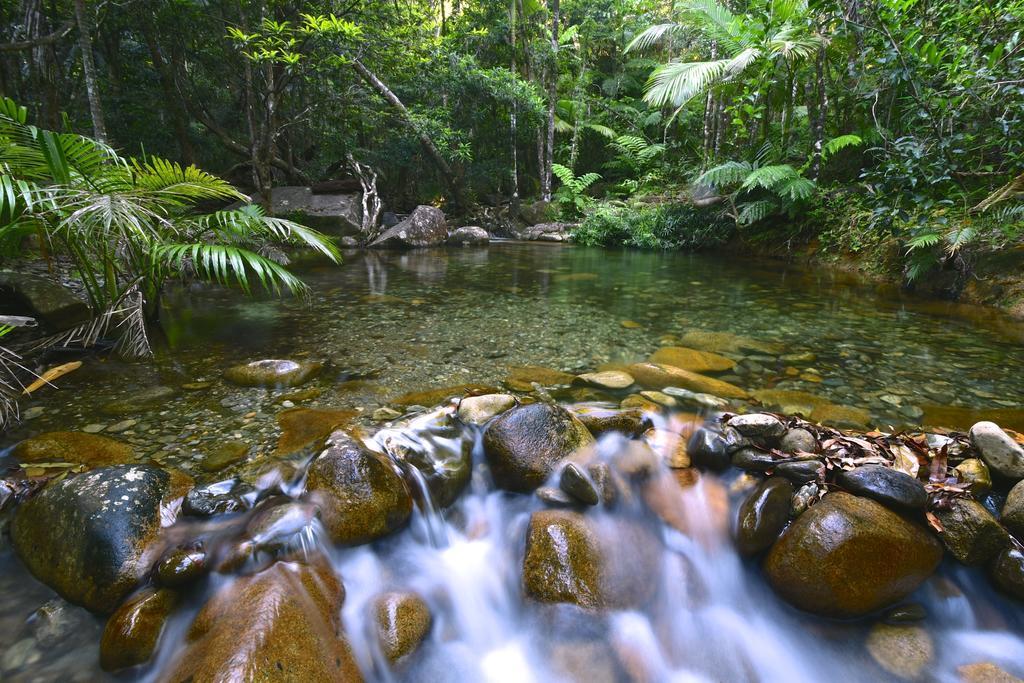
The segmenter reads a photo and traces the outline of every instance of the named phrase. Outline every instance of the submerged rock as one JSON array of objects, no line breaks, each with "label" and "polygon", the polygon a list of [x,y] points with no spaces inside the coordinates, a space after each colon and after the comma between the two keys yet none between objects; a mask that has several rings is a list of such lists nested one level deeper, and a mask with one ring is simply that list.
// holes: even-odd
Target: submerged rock
[{"label": "submerged rock", "polygon": [[870,425],[871,417],[869,412],[859,408],[829,404],[815,406],[810,415],[810,420],[839,428],[861,429]]},{"label": "submerged rock", "polygon": [[960,666],[957,670],[960,680],[964,683],[1024,683],[1024,679],[1021,679],[1011,674],[992,662],[979,662]]},{"label": "submerged rock", "polygon": [[200,468],[206,472],[216,472],[238,463],[245,459],[252,448],[251,444],[243,441],[230,440],[219,444],[208,451],[200,462]]},{"label": "submerged rock", "polygon": [[82,432],[58,431],[44,433],[25,440],[16,445],[10,454],[22,463],[56,463],[63,462],[81,464],[91,468],[124,464],[134,461],[134,453],[131,446],[111,438]]},{"label": "submerged rock", "polygon": [[840,473],[836,480],[843,488],[855,494],[871,498],[891,508],[910,510],[923,510],[928,502],[928,496],[923,484],[918,480],[903,472],[879,464],[868,464]]},{"label": "submerged rock", "polygon": [[433,406],[453,397],[466,395],[471,393],[484,394],[499,393],[498,389],[492,386],[471,383],[425,390],[406,394],[393,398],[389,402],[394,405],[401,407],[417,406]]},{"label": "submerged rock", "polygon": [[275,452],[277,456],[288,456],[312,449],[319,450],[327,438],[337,429],[349,423],[358,416],[358,412],[351,410],[300,408],[291,408],[278,413],[276,419],[282,431]]},{"label": "submerged rock", "polygon": [[117,671],[146,663],[151,659],[167,620],[177,603],[177,593],[167,589],[145,589],[120,606],[106,623],[100,643],[100,664],[105,671]]},{"label": "submerged rock", "polygon": [[224,372],[225,379],[240,386],[255,387],[292,387],[297,386],[311,379],[321,371],[322,364],[317,362],[271,359],[265,359],[231,367]]},{"label": "submerged rock", "polygon": [[327,449],[316,458],[310,466],[307,477],[307,490],[311,498],[320,504],[322,521],[334,543],[349,545],[366,543],[386,535],[405,525],[412,513],[412,501],[407,485],[386,456],[370,451],[348,434],[338,431],[329,438]]},{"label": "submerged rock", "polygon": [[971,443],[991,470],[1000,476],[1013,481],[1024,479],[1024,447],[1014,441],[1009,435],[993,422],[984,421],[974,424],[971,428],[969,434]]},{"label": "submerged rock", "polygon": [[772,587],[787,601],[804,610],[825,616],[854,617],[870,613],[906,597],[934,572],[942,557],[941,545],[922,527],[906,520],[875,501],[840,492],[828,495],[794,521],[773,546],[765,561],[765,570]]},{"label": "submerged rock", "polygon": [[542,403],[518,406],[503,414],[491,423],[485,431],[483,440],[484,452],[496,485],[500,488],[518,492],[529,492],[543,484],[559,462],[579,449],[594,442],[594,438],[581,422],[561,407]]},{"label": "submerged rock", "polygon": [[971,499],[962,498],[951,500],[948,508],[937,508],[933,511],[943,526],[941,538],[949,551],[961,563],[972,566],[984,564],[990,560],[1009,543],[1009,535],[983,505]]},{"label": "submerged rock", "polygon": [[162,406],[169,400],[178,395],[178,390],[168,386],[157,385],[134,392],[122,399],[108,403],[101,409],[105,414],[115,416],[131,414]]},{"label": "submerged rock", "polygon": [[762,481],[748,496],[740,506],[737,527],[737,546],[741,554],[749,556],[754,555],[770,547],[788,523],[792,497],[794,493],[793,487],[786,479],[774,477]]},{"label": "submerged rock", "polygon": [[517,402],[516,398],[508,394],[487,394],[479,396],[469,396],[460,401],[458,409],[458,417],[465,423],[479,425],[483,424],[492,418],[514,407]]},{"label": "submerged rock", "polygon": [[388,661],[394,662],[414,651],[429,633],[432,623],[432,616],[428,606],[421,596],[411,592],[390,592],[379,596],[373,601],[374,620],[377,630],[378,641],[382,652]]},{"label": "submerged rock", "polygon": [[683,347],[666,346],[659,349],[648,358],[649,363],[668,365],[695,373],[718,372],[726,372],[736,367],[736,362],[729,358],[714,353]]},{"label": "submerged rock", "polygon": [[69,601],[99,613],[109,613],[132,591],[155,560],[161,523],[161,507],[182,496],[190,483],[187,477],[148,465],[101,468],[52,483],[17,509],[11,527],[11,536],[15,550],[30,572]]},{"label": "submerged rock", "polygon": [[739,387],[718,379],[702,375],[668,365],[648,363],[639,363],[628,366],[627,370],[636,380],[641,385],[649,389],[660,390],[670,387],[678,387],[700,393],[706,393],[723,398],[738,399],[746,399],[749,395],[747,391]]},{"label": "submerged rock", "polygon": [[372,248],[392,248],[403,249],[428,247],[443,244],[448,237],[448,229],[444,213],[436,207],[425,205],[421,205],[416,207],[409,217],[385,231],[368,246]]},{"label": "submerged rock", "polygon": [[630,374],[620,371],[609,370],[604,372],[587,373],[577,376],[574,381],[582,384],[610,390],[623,390],[628,388],[634,384],[634,379]]},{"label": "submerged rock", "polygon": [[342,681],[356,683],[363,679],[350,647],[343,635],[340,610],[344,595],[342,583],[326,563],[306,564],[277,562],[259,573],[235,579],[219,589],[199,611],[187,632],[185,645],[171,663],[158,676],[159,681],[170,683],[185,681]]},{"label": "submerged rock", "polygon": [[915,625],[894,625],[879,623],[872,627],[867,639],[866,647],[874,661],[885,671],[902,679],[917,680],[934,659],[935,649],[931,636],[923,627]]}]

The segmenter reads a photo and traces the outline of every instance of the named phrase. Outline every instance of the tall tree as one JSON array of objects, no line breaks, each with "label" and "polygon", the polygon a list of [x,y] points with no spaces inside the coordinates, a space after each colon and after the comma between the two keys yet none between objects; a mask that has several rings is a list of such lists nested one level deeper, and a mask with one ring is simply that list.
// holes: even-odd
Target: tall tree
[{"label": "tall tree", "polygon": [[101,142],[107,142],[107,135],[100,95],[92,44],[92,25],[91,16],[84,0],[74,0],[74,8],[78,32],[78,38],[87,96],[94,134],[95,138]]}]

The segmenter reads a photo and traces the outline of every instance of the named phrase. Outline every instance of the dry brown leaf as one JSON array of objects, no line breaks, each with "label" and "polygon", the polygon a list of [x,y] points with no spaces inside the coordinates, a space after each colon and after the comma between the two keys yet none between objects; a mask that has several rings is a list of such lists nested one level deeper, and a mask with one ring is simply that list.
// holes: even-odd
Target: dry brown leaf
[{"label": "dry brown leaf", "polygon": [[81,367],[82,361],[73,361],[49,369],[41,375],[24,389],[23,394],[29,395],[40,388],[51,383],[55,380]]}]

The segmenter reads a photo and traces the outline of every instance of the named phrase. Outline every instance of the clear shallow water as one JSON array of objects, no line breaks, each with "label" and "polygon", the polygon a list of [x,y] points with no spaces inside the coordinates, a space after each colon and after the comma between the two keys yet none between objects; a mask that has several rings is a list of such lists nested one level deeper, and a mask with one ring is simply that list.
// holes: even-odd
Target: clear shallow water
[{"label": "clear shallow water", "polygon": [[[116,436],[135,445],[141,461],[151,459],[190,471],[199,481],[215,479],[197,467],[210,447],[230,436],[252,443],[254,461],[274,449],[281,393],[231,387],[218,379],[229,364],[267,357],[304,357],[331,362],[313,386],[322,392],[298,405],[362,409],[366,415],[401,393],[470,382],[499,384],[509,365],[540,365],[571,371],[644,358],[660,345],[694,330],[727,332],[755,340],[761,348],[725,352],[740,360],[741,372],[729,379],[749,389],[788,387],[868,410],[881,424],[914,421],[915,411],[901,408],[937,404],[984,410],[1015,410],[1024,402],[1024,354],[1016,328],[943,315],[945,307],[882,297],[871,288],[839,283],[822,273],[787,270],[776,264],[731,263],[715,257],[574,249],[544,245],[497,244],[488,249],[350,255],[343,268],[299,267],[312,289],[311,302],[247,301],[232,293],[203,289],[175,294],[167,315],[169,347],[149,366],[93,358],[26,407],[42,407],[42,414],[4,437],[6,445],[37,432],[98,425],[108,429],[124,419],[103,413],[102,406],[153,384],[210,383],[128,416],[134,423]],[[410,587],[429,597],[437,621],[419,674],[409,680],[444,680],[438,672],[464,672],[457,680],[621,680],[624,662],[638,661],[643,680],[878,680],[882,675],[863,652],[866,625],[842,626],[801,617],[776,601],[754,567],[736,557],[723,527],[720,501],[731,483],[708,479],[680,494],[692,525],[688,534],[658,523],[665,549],[657,577],[659,598],[648,611],[613,613],[599,619],[563,610],[524,607],[518,577],[525,522],[533,502],[493,493],[478,473],[472,493],[445,515],[422,509],[408,531],[371,549],[327,550],[346,585],[345,622],[362,669],[379,681],[403,677],[383,666],[363,626],[367,602],[382,589]],[[930,609],[927,624],[936,646],[935,680],[954,680],[955,666],[972,661],[1024,662],[1020,611],[1008,612],[976,573],[949,567],[916,596]],[[102,623],[80,610],[71,610],[77,627],[72,639],[44,646],[29,615],[54,595],[25,574],[7,548],[0,551],[0,654],[31,662],[4,675],[13,680],[99,680],[95,646]],[[183,612],[168,631],[161,657],[171,657],[192,613]],[[782,361],[780,355],[810,353],[814,361]]]}]

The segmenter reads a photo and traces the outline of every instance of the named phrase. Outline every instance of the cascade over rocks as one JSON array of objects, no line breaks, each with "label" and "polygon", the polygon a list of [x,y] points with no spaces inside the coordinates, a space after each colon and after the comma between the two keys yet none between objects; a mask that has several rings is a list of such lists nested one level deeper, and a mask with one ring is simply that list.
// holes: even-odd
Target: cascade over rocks
[{"label": "cascade over rocks", "polygon": [[594,442],[594,438],[582,423],[568,411],[556,405],[538,403],[518,406],[504,413],[489,424],[484,433],[484,452],[496,485],[500,488],[517,492],[529,492],[543,484],[559,462],[579,449]]},{"label": "cascade over rocks", "polygon": [[69,601],[100,613],[111,613],[133,589],[158,558],[161,507],[182,496],[192,482],[186,477],[148,465],[106,467],[51,483],[40,493],[17,508],[11,527],[11,535],[15,551],[31,572]]},{"label": "cascade over rocks", "polygon": [[404,220],[385,231],[368,246],[372,248],[382,248],[403,249],[428,247],[443,244],[448,237],[448,229],[444,213],[438,208],[426,205],[420,205]]},{"label": "cascade over rocks", "polygon": [[864,615],[891,604],[910,594],[937,568],[942,556],[941,545],[922,527],[906,520],[875,501],[836,491],[826,496],[796,519],[773,546],[765,560],[764,569],[771,584],[778,594],[800,609],[829,617],[854,617]]}]

